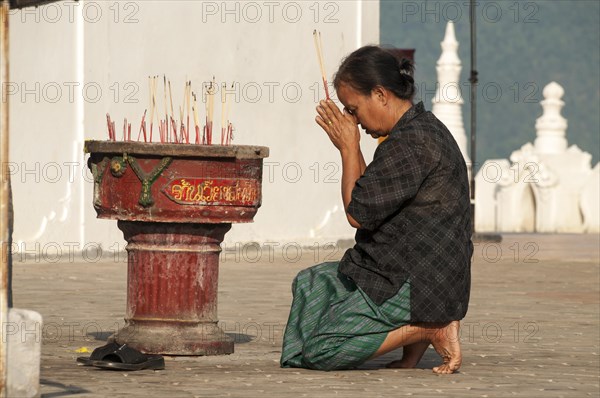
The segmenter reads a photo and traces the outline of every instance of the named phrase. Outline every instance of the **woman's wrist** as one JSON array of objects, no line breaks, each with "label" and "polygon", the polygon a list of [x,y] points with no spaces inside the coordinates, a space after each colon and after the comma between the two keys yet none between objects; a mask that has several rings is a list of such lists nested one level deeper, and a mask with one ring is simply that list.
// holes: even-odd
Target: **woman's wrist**
[{"label": "woman's wrist", "polygon": [[355,157],[355,156],[359,158],[359,160],[362,155],[362,151],[361,153],[360,145],[358,143],[354,146],[346,146],[339,149],[342,159],[346,158]]}]

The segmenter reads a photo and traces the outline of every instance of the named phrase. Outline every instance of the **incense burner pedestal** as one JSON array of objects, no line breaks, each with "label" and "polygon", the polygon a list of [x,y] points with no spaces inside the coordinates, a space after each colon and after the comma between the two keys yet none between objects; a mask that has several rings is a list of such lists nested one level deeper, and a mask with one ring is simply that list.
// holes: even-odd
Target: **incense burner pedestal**
[{"label": "incense burner pedestal", "polygon": [[117,224],[127,242],[128,264],[126,326],[110,338],[121,344],[125,343],[143,352],[156,354],[179,355],[215,355],[232,353],[234,349],[233,340],[218,327],[217,303],[220,244],[233,223],[251,222],[261,203],[262,159],[268,156],[268,148],[249,146],[209,146],[123,142],[86,141],[85,151],[91,154],[88,163],[94,177],[94,207],[99,218],[119,220]]}]

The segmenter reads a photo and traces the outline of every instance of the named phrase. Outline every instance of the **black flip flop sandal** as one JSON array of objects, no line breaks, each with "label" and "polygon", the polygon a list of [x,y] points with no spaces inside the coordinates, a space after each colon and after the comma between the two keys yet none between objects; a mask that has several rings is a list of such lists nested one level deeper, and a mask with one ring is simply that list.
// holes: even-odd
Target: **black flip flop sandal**
[{"label": "black flip flop sandal", "polygon": [[78,357],[77,362],[85,366],[92,366],[92,361],[102,360],[105,356],[115,352],[122,345],[112,342],[103,346],[95,348],[90,356],[91,357]]},{"label": "black flip flop sandal", "polygon": [[99,360],[92,360],[91,365],[99,368],[113,370],[126,370],[130,371],[147,369],[156,370],[164,369],[165,367],[164,358],[159,355],[147,355],[124,344],[116,350],[109,353]]}]

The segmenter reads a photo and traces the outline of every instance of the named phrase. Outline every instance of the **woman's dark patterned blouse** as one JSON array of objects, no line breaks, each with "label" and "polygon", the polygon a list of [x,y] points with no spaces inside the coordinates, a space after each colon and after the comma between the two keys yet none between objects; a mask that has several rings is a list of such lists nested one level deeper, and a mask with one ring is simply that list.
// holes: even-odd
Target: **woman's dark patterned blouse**
[{"label": "woman's dark patterned blouse", "polygon": [[470,263],[472,252],[469,189],[466,165],[458,146],[448,129],[419,102],[403,115],[385,141],[378,146],[373,159],[354,187],[348,213],[361,225],[356,234],[356,245],[345,253],[340,263],[340,272],[351,278],[378,306],[395,294],[406,280],[411,284],[411,322],[441,322],[462,319],[467,312],[470,290]]}]

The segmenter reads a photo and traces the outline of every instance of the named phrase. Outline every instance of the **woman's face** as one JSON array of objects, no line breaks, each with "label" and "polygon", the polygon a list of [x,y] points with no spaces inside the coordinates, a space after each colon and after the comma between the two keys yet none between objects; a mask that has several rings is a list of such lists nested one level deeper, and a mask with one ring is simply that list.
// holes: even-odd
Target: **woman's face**
[{"label": "woman's face", "polygon": [[369,95],[364,95],[349,85],[342,83],[339,87],[337,91],[338,98],[344,106],[346,111],[355,117],[357,122],[366,132],[374,138],[388,135],[389,132],[384,128],[384,121],[386,120],[385,109],[379,95],[374,91]]}]

